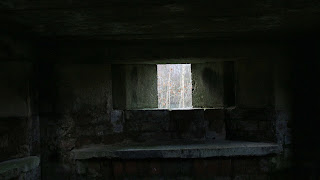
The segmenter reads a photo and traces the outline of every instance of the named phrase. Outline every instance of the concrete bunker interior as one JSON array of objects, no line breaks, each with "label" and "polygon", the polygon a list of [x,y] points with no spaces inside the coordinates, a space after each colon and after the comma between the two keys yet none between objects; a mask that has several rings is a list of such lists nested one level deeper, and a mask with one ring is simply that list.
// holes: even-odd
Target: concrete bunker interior
[{"label": "concrete bunker interior", "polygon": [[[115,62],[107,63],[78,63],[48,62],[39,64],[32,62],[2,62],[2,77],[8,85],[3,90],[9,104],[15,102],[15,106],[4,106],[2,125],[3,152],[1,157],[4,162],[1,167],[4,171],[1,176],[5,178],[18,177],[36,179],[61,179],[115,179],[152,177],[200,177],[207,179],[218,177],[255,177],[259,176],[268,177],[283,157],[283,147],[291,143],[289,131],[286,126],[290,112],[286,110],[288,101],[281,92],[287,89],[277,88],[287,82],[289,74],[282,74],[281,67],[287,63],[280,64],[260,58],[229,58],[216,60],[213,56],[210,60],[200,57],[195,59],[184,58],[180,60],[192,64],[193,81],[195,81],[193,92],[193,109],[186,110],[140,109],[150,105],[157,107],[157,83],[156,64],[172,62],[179,63],[179,59],[156,61],[152,58],[144,58],[144,62],[134,64],[129,60],[120,64]],[[242,164],[251,168],[263,166],[252,173],[241,169]],[[217,174],[209,172],[216,167],[229,169],[224,172],[220,169]],[[140,52],[135,52],[141,57],[147,47]],[[277,124],[286,125],[281,130]],[[163,47],[173,43],[169,41]],[[236,170],[232,170],[232,166],[237,166]],[[13,111],[18,107],[21,111]],[[7,118],[18,119],[13,121]]]},{"label": "concrete bunker interior", "polygon": [[[4,63],[3,69],[10,69],[10,73],[5,74],[9,80],[14,78],[19,79],[12,69],[18,68],[29,69],[20,72],[31,73],[21,82],[33,83],[32,68],[38,68],[35,72],[41,74],[38,100],[41,105],[34,109],[40,115],[27,120],[34,126],[34,134],[41,134],[41,151],[35,147],[40,146],[39,139],[34,139],[31,147],[35,146],[34,156],[27,154],[21,155],[19,161],[31,163],[31,168],[26,172],[20,170],[24,177],[31,177],[36,179],[39,175],[39,157],[37,153],[41,154],[41,177],[50,179],[51,177],[96,179],[103,178],[134,178],[168,176],[179,176],[186,178],[197,173],[204,173],[197,166],[208,168],[207,163],[224,164],[228,167],[237,162],[252,162],[257,163],[266,162],[265,168],[272,168],[274,164],[274,157],[280,156],[283,151],[283,145],[290,143],[290,137],[286,137],[288,130],[278,130],[276,124],[287,120],[287,111],[279,112],[275,111],[274,89],[264,89],[274,84],[273,77],[268,75],[275,72],[277,64],[262,60],[212,60],[204,62],[190,61],[192,69],[194,85],[193,90],[193,109],[152,109],[152,106],[157,107],[157,76],[156,66],[159,62],[149,61],[137,64],[73,64],[54,63],[33,67],[29,62],[13,63]],[[13,154],[4,154],[5,163],[12,163],[10,159],[17,157],[17,153],[10,151]],[[240,88],[259,90],[259,95],[240,91]],[[248,75],[252,72],[239,68],[248,65],[255,71],[255,77]],[[170,172],[166,164],[167,158],[177,171]],[[204,179],[211,177],[228,176],[234,172],[229,172],[221,175],[205,175]],[[7,171],[4,177],[15,177],[17,171]],[[29,100],[28,109],[20,113],[32,112],[32,101]],[[27,89],[27,100],[32,98],[33,90]],[[140,171],[152,168],[150,174],[145,174]],[[9,135],[1,136],[10,140],[10,131],[3,131]],[[38,137],[33,134],[19,137]],[[9,152],[10,142],[3,146],[7,148]],[[187,166],[186,170],[181,169],[180,164]],[[264,84],[256,84],[259,80],[263,80]],[[255,157],[254,161],[245,158]],[[18,146],[11,144],[13,150]],[[42,119],[40,126],[37,118]],[[144,94],[145,90],[151,95]],[[145,110],[146,105],[151,107]],[[23,166],[14,168],[23,169]],[[267,176],[268,171],[262,176]],[[263,92],[264,98],[260,97]],[[135,167],[134,171],[129,169]]]},{"label": "concrete bunker interior", "polygon": [[[197,1],[161,0],[157,2],[141,0],[125,1],[42,1],[8,1],[0,4],[0,22],[4,25],[0,32],[0,179],[38,180],[145,179],[300,179],[319,177],[319,150],[317,128],[313,123],[318,115],[319,103],[318,88],[313,86],[318,82],[319,66],[319,1],[245,1],[234,3],[227,1]],[[191,64],[192,80],[192,109],[158,108],[157,73],[157,64]]]}]

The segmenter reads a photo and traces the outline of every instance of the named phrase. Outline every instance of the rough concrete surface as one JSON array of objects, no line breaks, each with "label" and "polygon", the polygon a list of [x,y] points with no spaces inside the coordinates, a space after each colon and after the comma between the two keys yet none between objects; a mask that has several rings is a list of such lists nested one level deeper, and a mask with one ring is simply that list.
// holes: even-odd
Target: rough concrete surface
[{"label": "rough concrete surface", "polygon": [[260,143],[248,142],[226,141],[222,141],[220,142],[204,144],[172,145],[167,145],[149,146],[145,144],[140,145],[136,144],[132,146],[128,145],[101,146],[98,145],[80,149],[76,149],[72,151],[74,160],[75,159],[107,158],[133,159],[156,158],[197,158],[220,157],[245,156],[262,156],[279,153],[281,151],[281,147],[276,144],[272,143]]},{"label": "rough concrete surface", "polygon": [[19,177],[21,174],[26,173],[35,169],[39,167],[40,162],[40,158],[36,156],[30,156],[32,157],[28,157],[17,159],[11,160],[3,162],[0,163],[0,179],[5,179],[5,180],[17,177]]}]

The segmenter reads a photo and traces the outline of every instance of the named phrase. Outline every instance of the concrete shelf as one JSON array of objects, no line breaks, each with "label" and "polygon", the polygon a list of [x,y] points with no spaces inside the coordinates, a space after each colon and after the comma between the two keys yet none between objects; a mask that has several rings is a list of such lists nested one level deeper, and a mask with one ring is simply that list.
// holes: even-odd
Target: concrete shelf
[{"label": "concrete shelf", "polygon": [[134,159],[157,158],[198,158],[221,157],[244,156],[263,156],[271,154],[276,154],[282,151],[282,147],[274,143],[249,142],[231,141],[220,141],[220,142],[195,144],[188,144],[160,145],[147,145],[139,146],[138,144],[132,145],[125,144],[112,145],[114,146],[106,145],[92,145],[92,146],[79,149],[74,149],[72,152],[74,159],[79,160],[95,158],[105,158]]},{"label": "concrete shelf", "polygon": [[18,176],[22,173],[25,173],[39,167],[40,162],[40,158],[36,156],[32,156],[28,157],[16,159],[5,161],[0,163],[0,179],[4,178],[5,179],[10,179]]}]

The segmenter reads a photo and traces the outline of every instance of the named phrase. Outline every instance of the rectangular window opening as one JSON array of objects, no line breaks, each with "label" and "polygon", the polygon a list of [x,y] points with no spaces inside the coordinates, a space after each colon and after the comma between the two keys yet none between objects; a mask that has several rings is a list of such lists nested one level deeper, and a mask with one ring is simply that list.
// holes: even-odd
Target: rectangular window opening
[{"label": "rectangular window opening", "polygon": [[157,64],[157,79],[158,101],[158,109],[189,109],[193,108],[192,103],[192,87],[191,68],[191,64]]}]

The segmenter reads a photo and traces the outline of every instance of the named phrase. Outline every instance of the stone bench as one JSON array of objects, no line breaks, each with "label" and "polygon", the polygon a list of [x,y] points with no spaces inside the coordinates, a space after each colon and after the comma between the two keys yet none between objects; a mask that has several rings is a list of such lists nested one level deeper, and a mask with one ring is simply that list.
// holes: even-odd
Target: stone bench
[{"label": "stone bench", "polygon": [[34,170],[38,168],[40,163],[40,158],[36,156],[31,156],[29,157],[28,157],[16,159],[5,161],[0,163],[0,179],[9,179],[17,177],[24,173],[27,173]]},{"label": "stone bench", "polygon": [[79,149],[75,149],[72,151],[72,155],[75,160],[82,160],[94,158],[105,158],[110,159],[114,158],[121,159],[135,159],[158,158],[198,158],[221,157],[246,156],[265,156],[271,154],[276,154],[281,152],[282,148],[277,144],[273,143],[251,142],[229,141],[221,141],[219,142],[210,143],[192,144],[183,144],[161,145],[138,145],[140,144],[128,145],[121,144],[115,145],[94,145],[86,147]]}]

